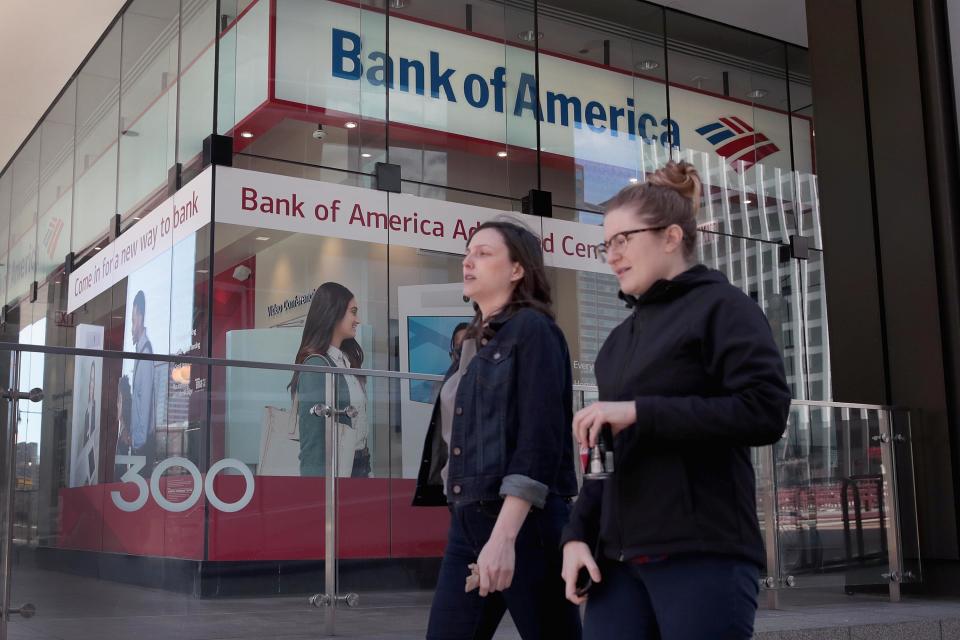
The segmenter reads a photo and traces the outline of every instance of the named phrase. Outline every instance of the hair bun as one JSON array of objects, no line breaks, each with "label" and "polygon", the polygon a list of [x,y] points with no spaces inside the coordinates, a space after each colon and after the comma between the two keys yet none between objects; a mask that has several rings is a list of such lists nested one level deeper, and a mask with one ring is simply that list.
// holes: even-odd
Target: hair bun
[{"label": "hair bun", "polygon": [[694,165],[686,161],[670,161],[647,178],[647,182],[654,185],[672,189],[692,202],[695,214],[699,207],[702,190],[702,184],[698,173]]}]

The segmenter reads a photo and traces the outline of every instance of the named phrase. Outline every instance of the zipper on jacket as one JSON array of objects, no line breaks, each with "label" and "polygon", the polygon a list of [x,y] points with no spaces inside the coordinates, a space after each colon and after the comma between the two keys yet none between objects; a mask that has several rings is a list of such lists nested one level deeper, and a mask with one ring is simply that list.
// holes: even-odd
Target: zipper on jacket
[{"label": "zipper on jacket", "polygon": [[[620,500],[621,492],[617,474],[614,474],[610,480],[618,484],[615,485],[617,496],[617,519],[618,549],[618,561],[624,562],[624,536]],[[627,354],[634,353],[636,349],[642,324],[640,313],[640,308],[635,309],[636,318],[631,318],[631,344]],[[630,357],[623,359],[619,378],[622,386],[624,377],[624,372]],[[621,385],[620,389],[619,397],[623,396],[624,389]]]}]

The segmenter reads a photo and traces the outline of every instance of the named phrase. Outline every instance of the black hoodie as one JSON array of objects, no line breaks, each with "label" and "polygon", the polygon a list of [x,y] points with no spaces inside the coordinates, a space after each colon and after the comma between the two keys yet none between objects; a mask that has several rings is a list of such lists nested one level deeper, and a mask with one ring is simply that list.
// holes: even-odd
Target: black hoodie
[{"label": "black hoodie", "polygon": [[757,304],[733,285],[720,272],[698,265],[669,281],[660,280],[639,298],[622,295],[634,313],[611,332],[596,359],[596,373],[600,401],[635,401],[637,421],[614,437],[615,473],[609,480],[585,480],[562,541],[581,540],[593,546],[599,541],[601,553],[612,560],[698,552],[737,555],[763,566],[764,552],[756,514],[755,479],[749,447],[775,444],[785,429],[791,397],[786,383],[782,358],[774,342],[768,322]]}]

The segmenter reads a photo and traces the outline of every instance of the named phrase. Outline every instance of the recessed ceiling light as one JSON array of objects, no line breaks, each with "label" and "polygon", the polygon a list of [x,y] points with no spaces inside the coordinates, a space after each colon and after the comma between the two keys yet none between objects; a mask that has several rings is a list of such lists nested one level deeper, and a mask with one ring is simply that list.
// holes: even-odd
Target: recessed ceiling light
[{"label": "recessed ceiling light", "polygon": [[635,69],[642,71],[651,71],[660,68],[660,63],[654,60],[644,60],[635,64]]},{"label": "recessed ceiling light", "polygon": [[498,157],[502,158],[506,158],[508,155],[507,151],[498,151],[497,154]]},{"label": "recessed ceiling light", "polygon": [[527,42],[532,42],[536,40],[542,39],[544,33],[540,32],[536,32],[531,29],[529,30],[523,31],[518,34],[518,38],[522,41]]},{"label": "recessed ceiling light", "polygon": [[639,182],[639,179],[636,177],[632,177],[628,179],[631,183],[635,183]]},{"label": "recessed ceiling light", "polygon": [[359,155],[364,158],[368,158],[372,157],[372,154],[365,152],[364,152]]},{"label": "recessed ceiling light", "polygon": [[348,129],[353,129],[357,127],[358,123],[354,121],[347,121],[344,126]]},{"label": "recessed ceiling light", "polygon": [[101,249],[102,248],[98,246],[96,247],[95,248],[96,251],[100,251]]},{"label": "recessed ceiling light", "polygon": [[402,9],[408,6],[409,3],[408,0],[389,0],[389,7],[392,9]]},{"label": "recessed ceiling light", "polygon": [[755,99],[759,99],[764,97],[768,95],[768,91],[761,89],[755,89],[747,94],[746,95],[747,98]]},{"label": "recessed ceiling light", "polygon": [[240,133],[240,137],[248,139],[254,137],[253,133],[249,131],[244,131]]},{"label": "recessed ceiling light", "polygon": [[255,238],[255,239],[259,241],[266,241],[270,240],[270,237],[263,236],[259,236]]}]

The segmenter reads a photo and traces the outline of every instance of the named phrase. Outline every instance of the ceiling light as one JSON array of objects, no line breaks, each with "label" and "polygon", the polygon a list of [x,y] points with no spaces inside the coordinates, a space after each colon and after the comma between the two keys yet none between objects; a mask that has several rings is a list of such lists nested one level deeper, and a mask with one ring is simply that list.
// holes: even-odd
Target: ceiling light
[{"label": "ceiling light", "polygon": [[96,247],[95,248],[96,251],[100,251],[101,249],[102,248],[98,246]]},{"label": "ceiling light", "polygon": [[344,126],[348,129],[352,129],[357,128],[358,124],[357,122],[353,121],[347,121]]},{"label": "ceiling light", "polygon": [[365,152],[364,152],[360,154],[362,158],[371,158],[372,156],[372,154]]},{"label": "ceiling light", "polygon": [[660,63],[654,60],[644,60],[635,64],[634,66],[636,70],[645,71],[652,71],[660,67]]},{"label": "ceiling light", "polygon": [[498,151],[497,154],[498,157],[502,158],[506,158],[508,155],[507,151]]},{"label": "ceiling light", "polygon": [[392,9],[402,9],[408,6],[409,3],[408,0],[389,0],[389,7]]},{"label": "ceiling light", "polygon": [[253,133],[249,131],[244,131],[240,133],[240,137],[248,139],[254,137]]},{"label": "ceiling light", "polygon": [[536,40],[542,39],[544,33],[540,32],[536,32],[531,29],[529,30],[523,31],[518,34],[518,38],[522,41],[527,42],[532,42]]},{"label": "ceiling light", "polygon": [[634,183],[640,182],[638,181],[640,180],[636,177],[631,177],[630,179],[629,177],[629,182]]},{"label": "ceiling light", "polygon": [[205,274],[209,273],[209,271],[204,269],[199,269],[195,271],[197,272],[195,273]]},{"label": "ceiling light", "polygon": [[262,241],[266,241],[270,240],[270,237],[263,236],[259,236],[255,238],[255,240]]},{"label": "ceiling light", "polygon": [[761,89],[756,89],[746,94],[746,98],[757,99],[763,98],[768,95],[768,91]]}]

